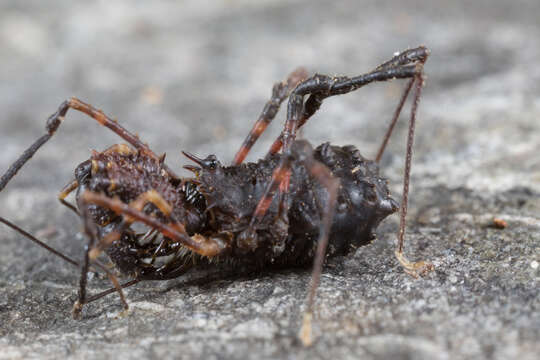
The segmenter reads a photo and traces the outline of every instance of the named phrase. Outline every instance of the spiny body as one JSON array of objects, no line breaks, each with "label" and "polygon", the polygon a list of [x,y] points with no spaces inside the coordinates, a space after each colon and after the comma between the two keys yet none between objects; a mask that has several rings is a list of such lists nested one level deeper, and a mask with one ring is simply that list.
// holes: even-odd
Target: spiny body
[{"label": "spiny body", "polygon": [[[322,214],[328,193],[302,164],[302,159],[293,150],[289,192],[284,209],[280,208],[278,198],[274,199],[256,230],[257,246],[250,247],[240,241],[238,236],[248,227],[251,218],[272,177],[273,171],[284,155],[276,154],[257,162],[223,167],[213,154],[198,161],[198,167],[186,166],[196,173],[196,177],[179,180],[170,176],[162,168],[162,162],[131,149],[126,146],[125,151],[107,151],[93,154],[91,159],[79,165],[75,173],[79,185],[76,197],[88,190],[103,193],[110,197],[119,197],[125,204],[134,201],[139,195],[154,189],[171,206],[172,212],[167,216],[152,204],[146,204],[144,211],[165,221],[170,220],[184,224],[189,236],[197,234],[219,236],[224,240],[226,249],[216,257],[210,258],[198,255],[173,242],[168,242],[156,252],[161,240],[156,237],[150,240],[128,228],[124,229],[122,237],[105,250],[121,272],[154,278],[158,269],[149,266],[150,254],[157,257],[173,255],[184,257],[186,261],[193,261],[197,265],[231,263],[240,269],[273,266],[284,267],[310,264],[315,256]],[[295,141],[295,147],[309,147],[315,159],[327,166],[340,183],[337,204],[330,235],[327,257],[342,255],[370,242],[374,238],[373,231],[384,218],[398,209],[398,205],[389,195],[386,180],[379,176],[377,163],[364,158],[354,146],[335,146],[325,143],[313,150],[306,141]],[[101,238],[110,232],[118,229],[123,218],[111,210],[91,204],[88,211],[99,228]],[[146,252],[148,256],[140,256]]]},{"label": "spiny body", "polygon": [[[406,272],[416,277],[432,270],[434,266],[423,261],[409,262],[403,253],[413,143],[417,110],[424,82],[423,67],[429,55],[427,47],[421,46],[400,52],[368,73],[352,77],[315,74],[311,78],[303,68],[293,71],[285,81],[274,84],[271,96],[229,167],[223,167],[213,154],[204,159],[185,154],[200,166],[186,166],[196,174],[190,178],[180,178],[137,136],[98,109],[76,98],[67,99],[46,121],[46,131],[8,169],[0,178],[0,192],[41,147],[52,138],[70,109],[84,113],[122,138],[130,145],[115,145],[101,153],[96,152],[76,169],[75,176],[58,195],[59,200],[81,217],[88,240],[82,261],[77,261],[54,249],[10,221],[0,217],[0,221],[35,243],[80,269],[79,296],[73,307],[73,317],[79,318],[84,305],[116,291],[126,310],[128,306],[122,289],[145,280],[165,280],[180,276],[195,267],[231,264],[240,272],[272,266],[295,266],[313,263],[313,271],[300,337],[305,345],[311,344],[311,323],[315,295],[325,258],[345,253],[372,240],[374,230],[385,217],[398,210],[396,202],[390,198],[385,180],[378,176],[378,165],[407,97],[413,91],[406,152],[396,257]],[[409,79],[401,97],[374,161],[365,160],[354,147],[323,144],[314,150],[308,142],[296,140],[296,133],[319,109],[324,99],[354,91],[366,85],[393,79]],[[266,159],[242,165],[249,151],[276,115],[281,103],[288,98],[286,122],[280,135],[271,146]],[[106,272],[114,287],[88,298],[86,289],[90,267]],[[134,278],[121,285],[115,275],[97,258],[104,250],[120,271]],[[66,197],[76,189],[77,208],[66,201]],[[138,229],[140,223],[147,227],[146,234]]]}]

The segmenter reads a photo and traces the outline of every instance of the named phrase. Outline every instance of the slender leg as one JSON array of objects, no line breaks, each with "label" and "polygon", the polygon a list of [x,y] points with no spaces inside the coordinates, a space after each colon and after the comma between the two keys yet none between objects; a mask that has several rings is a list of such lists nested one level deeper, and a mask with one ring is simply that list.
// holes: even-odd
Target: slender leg
[{"label": "slender leg", "polygon": [[83,261],[81,267],[81,274],[79,284],[78,300],[73,306],[72,311],[72,315],[74,319],[79,319],[82,309],[84,303],[86,299],[86,290],[88,275],[89,268],[90,264],[89,253],[90,249],[93,248],[94,244],[96,241],[96,229],[91,220],[91,217],[89,216],[86,204],[81,204],[80,208],[82,212],[84,225],[84,229],[88,237],[88,243],[85,245]]},{"label": "slender leg", "polygon": [[81,195],[81,199],[86,203],[90,203],[110,209],[119,215],[126,216],[154,228],[173,241],[177,241],[187,248],[203,256],[212,257],[221,253],[228,245],[229,238],[224,236],[207,237],[197,234],[193,236],[188,235],[183,225],[177,222],[171,223],[163,223],[158,219],[128,205],[116,198],[110,198],[102,194],[86,191]]},{"label": "slender leg", "polygon": [[67,262],[79,268],[79,262],[76,261],[56,250],[52,248],[42,241],[38,239],[26,231],[4,218],[0,217],[0,222],[6,225],[11,228],[38,245],[43,248]]},{"label": "slender leg", "polygon": [[319,284],[326,253],[337,197],[340,182],[339,179],[333,177],[331,171],[323,164],[319,162],[312,157],[312,152],[310,152],[305,163],[313,177],[317,179],[322,185],[326,187],[328,194],[328,200],[322,218],[316,254],[313,265],[312,276],[308,294],[306,307],[303,318],[303,323],[300,332],[300,338],[305,346],[311,345],[312,341],[311,321],[313,312],[313,306],[317,288]]},{"label": "slender leg", "polygon": [[[147,203],[151,203],[163,213],[167,217],[172,213],[172,206],[155,190],[152,189],[139,195],[136,199],[131,202],[128,206],[134,210],[142,213],[144,207]],[[90,249],[89,256],[91,261],[95,260],[103,250],[109,246],[114,241],[120,238],[123,231],[134,222],[136,221],[136,219],[125,215],[122,222],[115,231],[111,232],[102,238]]]},{"label": "slender leg", "polygon": [[[65,101],[61,104],[56,112],[49,117],[46,123],[46,134],[42,136],[31,145],[10,167],[0,179],[0,192],[24,165],[39,149],[43,145],[52,137],[57,130],[64,119],[67,112],[70,108],[77,110],[86,114],[102,125],[110,129],[138,150],[143,152],[159,160],[158,156],[154,154],[148,146],[139,140],[137,136],[131,133],[112,119],[107,116],[101,111],[88,104],[87,104],[76,98],[72,98]],[[173,177],[178,177],[163,163],[166,170]]]},{"label": "slender leg", "polygon": [[232,165],[238,165],[242,163],[252,147],[276,115],[282,102],[288,97],[290,92],[296,87],[299,82],[307,78],[307,74],[306,70],[302,68],[298,68],[289,75],[286,81],[274,84],[271,99],[266,103],[259,117],[234,158]]},{"label": "slender leg", "polygon": [[[399,54],[389,61],[379,66],[372,72],[352,78],[344,77],[330,77],[322,75],[316,75],[302,82],[294,89],[289,98],[286,124],[282,133],[272,146],[269,154],[276,154],[282,146],[284,155],[280,165],[275,169],[274,174],[265,194],[258,205],[247,233],[254,234],[255,225],[260,222],[270,204],[273,199],[277,186],[283,184],[288,177],[291,162],[290,157],[296,134],[296,130],[306,122],[319,108],[326,97],[348,93],[374,81],[384,81],[396,78],[409,78],[410,80],[394,114],[390,128],[387,133],[377,156],[377,161],[379,161],[406,99],[414,83],[416,83],[414,100],[411,112],[404,179],[404,187],[400,220],[400,226],[396,256],[406,271],[412,275],[422,274],[432,269],[433,265],[423,262],[410,263],[403,255],[403,247],[405,228],[405,220],[407,208],[410,171],[416,114],[423,84],[423,66],[429,54],[428,50],[422,46]],[[313,272],[313,279],[300,336],[305,345],[309,345],[311,341],[311,324],[313,300],[318,283],[325,252],[326,242],[320,241]],[[332,176],[323,176],[324,172],[320,171],[319,178],[332,180]],[[329,223],[331,224],[333,213],[333,206],[326,214],[330,214]],[[306,95],[310,95],[307,102],[303,103]],[[283,191],[286,196],[287,190],[285,184]]]},{"label": "slender leg", "polygon": [[[271,152],[277,152],[282,145],[284,154],[289,154],[291,145],[295,138],[296,131],[300,125],[305,123],[310,116],[319,108],[324,98],[331,96],[348,93],[374,81],[383,81],[395,78],[407,78],[411,79],[408,84],[393,116],[391,125],[386,134],[377,156],[377,161],[380,159],[406,98],[412,87],[415,83],[415,93],[411,113],[408,138],[404,179],[404,186],[400,216],[400,225],[396,255],[399,261],[406,271],[413,276],[421,275],[433,269],[433,265],[422,261],[412,263],[407,260],[403,253],[403,248],[408,198],[409,184],[416,114],[423,84],[423,66],[429,55],[429,50],[424,47],[419,47],[398,54],[388,61],[379,66],[372,72],[352,78],[344,77],[330,77],[318,74],[302,82],[294,89],[289,98],[287,119],[284,130],[281,135],[271,148]],[[311,95],[304,105],[304,99],[305,95]]]},{"label": "slender leg", "polygon": [[376,68],[376,70],[385,69],[397,66],[409,64],[413,62],[419,61],[424,63],[429,55],[429,50],[424,46],[419,46],[419,47],[402,51],[403,52],[398,53],[391,59],[383,63]]},{"label": "slender leg", "polygon": [[[138,274],[136,278],[123,284],[115,283],[113,287],[100,293],[86,297],[85,302],[81,306],[95,301],[105,296],[118,291],[119,288],[123,289],[136,284],[144,280],[167,280],[175,278],[185,273],[192,268],[193,264],[180,264],[176,261],[172,261],[164,265],[163,269],[153,270],[146,274],[144,273]],[[99,266],[104,270],[107,270],[103,266]]]},{"label": "slender leg", "polygon": [[[384,81],[396,78],[413,78],[423,70],[423,64],[429,53],[427,49],[420,47],[411,52],[410,50],[398,55],[392,60],[380,66],[372,72],[352,78],[346,77],[332,77],[317,74],[301,83],[294,89],[289,98],[287,118],[284,129],[280,136],[271,147],[269,155],[277,153],[282,146],[286,155],[289,151],[290,147],[295,138],[297,129],[305,123],[320,107],[324,99],[331,96],[348,93],[375,81]],[[281,189],[283,201],[287,201],[287,194],[288,182],[285,181]],[[407,64],[411,62],[419,62],[413,65],[400,65],[403,63]],[[305,95],[310,95],[305,103],[303,99]]]},{"label": "slender leg", "polygon": [[88,237],[88,243],[85,247],[83,262],[81,268],[81,274],[79,286],[79,299],[73,306],[72,313],[73,319],[79,319],[83,306],[87,301],[87,293],[86,288],[90,262],[105,272],[109,278],[115,289],[118,293],[125,310],[129,308],[121,287],[115,275],[111,272],[97,260],[91,260],[89,254],[90,250],[94,247],[98,239],[96,226],[93,222],[91,216],[89,215],[87,206],[83,203],[79,207],[81,210],[84,223],[84,230]]},{"label": "slender leg", "polygon": [[65,200],[66,197],[78,187],[78,181],[75,179],[71,181],[71,182],[64,186],[64,187],[61,191],[58,196],[58,199],[61,203],[62,204],[70,209],[78,215],[79,215],[79,213],[76,207],[70,203]]},{"label": "slender leg", "polygon": [[[278,189],[284,181],[288,180],[292,161],[292,156],[284,156],[278,166],[274,170],[270,181],[265,190],[264,194],[259,201],[250,221],[248,228],[242,232],[237,237],[237,244],[242,248],[251,250],[255,250],[257,246],[257,238],[256,229],[263,219],[275,196]],[[284,202],[285,201],[284,196],[279,201]],[[280,203],[280,207],[283,207],[282,203]]]},{"label": "slender leg", "polygon": [[[193,265],[185,265],[185,264],[178,266],[178,263],[171,262],[165,266],[171,271],[164,271],[160,273],[152,275],[153,274],[143,274],[139,275],[136,279],[131,280],[123,284],[119,285],[122,289],[136,284],[141,281],[146,280],[167,280],[175,278],[187,272]],[[95,301],[105,296],[118,291],[116,286],[95,295],[87,297],[85,304]]]},{"label": "slender leg", "polygon": [[412,78],[414,79],[409,80],[398,105],[393,115],[390,126],[385,134],[384,138],[377,153],[375,160],[378,164],[381,159],[387,144],[391,136],[400,114],[404,104],[409,94],[413,84],[416,78]]},{"label": "slender leg", "polygon": [[[128,306],[122,291],[122,287],[115,276],[104,266],[96,259],[100,252],[121,236],[123,230],[138,219],[126,215],[117,229],[98,241],[95,226],[86,210],[83,210],[83,217],[85,220],[85,229],[90,241],[86,248],[81,277],[79,295],[79,300],[74,304],[73,315],[75,318],[79,318],[83,305],[91,301],[86,297],[86,281],[89,264],[95,264],[107,274],[119,296],[124,307],[127,311]],[[144,214],[143,209],[147,203],[151,203],[167,217],[171,214],[172,208],[156,190],[149,190],[139,196],[128,205],[133,210]],[[173,261],[169,262],[161,269],[154,270],[151,274],[157,279],[164,278],[171,273],[175,275],[181,270],[186,271],[189,266],[181,266]],[[86,209],[85,197],[81,208]],[[140,280],[150,276],[141,274],[142,278],[137,278]],[[91,298],[93,299],[101,297],[101,296]]]},{"label": "slender leg", "polygon": [[304,96],[313,93],[320,93],[318,100],[322,101],[323,98],[331,96],[345,94],[375,81],[384,81],[396,78],[412,78],[418,73],[418,69],[416,65],[407,65],[388,69],[379,70],[352,78],[346,77],[331,77],[324,75],[317,75],[306,80],[297,86],[289,98],[287,119],[283,133],[283,146],[285,153],[290,147],[290,145],[295,138],[296,130],[302,116],[303,104]]},{"label": "slender leg", "polygon": [[[169,216],[172,210],[169,204],[153,189],[142,194],[128,205],[116,198],[112,199],[104,195],[87,191],[82,194],[79,200],[83,218],[85,222],[85,230],[89,238],[89,242],[85,250],[80,281],[79,300],[74,304],[73,315],[76,319],[80,315],[83,305],[100,297],[88,299],[86,292],[87,275],[90,264],[95,264],[106,272],[120,297],[125,309],[128,308],[121,286],[114,275],[96,260],[101,250],[120,237],[123,229],[137,220],[151,227],[173,241],[179,242],[186,247],[204,256],[214,256],[224,249],[230,239],[218,236],[208,238],[198,235],[191,237],[187,234],[182,223],[171,223],[165,224],[158,219],[142,211],[147,202],[154,204],[165,216]],[[98,242],[96,229],[87,210],[87,204],[95,204],[112,210],[125,218],[116,230],[110,233]],[[136,280],[161,279],[166,279],[177,276],[190,268],[191,264],[181,264],[173,260],[159,269],[152,268],[152,270],[140,275]]]},{"label": "slender leg", "polygon": [[410,262],[406,259],[403,253],[403,248],[406,224],[406,218],[408,202],[409,182],[410,178],[412,154],[413,150],[414,134],[417,110],[424,82],[422,72],[417,77],[415,89],[415,93],[411,111],[410,121],[407,141],[407,145],[405,167],[403,186],[403,191],[400,215],[400,224],[399,228],[397,249],[395,253],[397,258],[407,273],[415,277],[422,275],[434,269],[433,264],[424,261]]},{"label": "slender leg", "polygon": [[[86,302],[83,305],[97,300],[103,297],[112,293],[117,292],[117,287],[113,287],[109,289],[95,295],[86,298]],[[130,286],[134,285],[141,281],[140,279],[134,279],[122,284],[119,286],[123,289]]]},{"label": "slender leg", "polygon": [[[0,222],[1,222],[10,227],[35,243],[67,262],[77,267],[81,266],[78,262],[74,260],[54,249],[16,225],[1,217],[0,218]],[[86,287],[87,275],[90,265],[87,259],[88,252],[85,251],[85,258],[82,265],[80,282],[79,299],[75,304],[73,310],[73,314],[76,319],[79,315],[83,304],[87,303],[94,300],[86,299]],[[119,294],[125,308],[127,308],[127,304],[126,302],[120,286],[116,278],[107,268],[97,261],[93,261],[93,265],[106,273],[114,286],[112,292],[117,291]]]},{"label": "slender leg", "polygon": [[[372,72],[352,78],[342,77],[330,77],[322,75],[316,75],[304,81],[298,85],[292,93],[289,99],[287,122],[284,130],[274,142],[271,147],[267,156],[277,153],[282,148],[284,143],[291,142],[295,137],[296,129],[304,125],[307,121],[320,107],[324,99],[330,96],[338,95],[353,91],[363,86],[375,81],[384,81],[396,78],[414,78],[418,73],[422,72],[423,66],[429,55],[429,50],[422,46],[417,48],[404,51],[398,54],[388,61],[380,65]],[[303,103],[303,96],[310,95],[304,105]]]},{"label": "slender leg", "polygon": [[339,179],[333,177],[330,170],[323,164],[314,159],[312,155],[313,150],[307,141],[296,141],[293,145],[291,156],[284,156],[280,164],[275,169],[271,180],[266,189],[265,193],[259,202],[251,220],[248,228],[239,235],[239,241],[243,243],[246,248],[254,249],[256,246],[256,234],[255,230],[257,226],[261,221],[273,200],[276,194],[278,188],[283,182],[288,181],[292,164],[295,159],[301,159],[302,165],[306,167],[314,178],[322,184],[327,189],[328,195],[328,199],[321,218],[320,230],[316,253],[313,265],[312,279],[307,298],[307,305],[305,310],[303,324],[300,333],[300,338],[306,347],[312,343],[311,330],[311,323],[314,301],[317,288],[318,287],[326,253],[330,231],[332,223],[339,185]]}]

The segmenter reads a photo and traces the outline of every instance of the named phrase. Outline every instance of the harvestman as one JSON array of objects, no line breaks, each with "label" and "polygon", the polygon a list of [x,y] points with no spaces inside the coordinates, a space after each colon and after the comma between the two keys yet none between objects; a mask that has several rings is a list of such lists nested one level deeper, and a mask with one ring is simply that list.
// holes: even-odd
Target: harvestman
[{"label": "harvestman", "polygon": [[[59,193],[59,200],[81,217],[88,240],[82,261],[76,261],[53,249],[18,226],[1,217],[0,221],[81,270],[78,299],[73,308],[74,318],[80,317],[83,306],[113,292],[118,293],[124,308],[128,308],[122,289],[145,280],[165,280],[177,277],[192,269],[229,264],[244,273],[264,268],[314,264],[300,338],[306,344],[311,344],[311,320],[315,295],[324,261],[328,257],[345,254],[374,240],[373,231],[382,220],[399,209],[399,205],[390,197],[386,181],[378,175],[378,165],[406,99],[414,86],[414,92],[409,126],[396,256],[406,271],[415,277],[432,269],[432,265],[424,262],[408,262],[403,253],[409,182],[416,114],[423,84],[423,66],[429,55],[428,49],[421,46],[399,53],[367,74],[354,77],[333,77],[317,74],[310,77],[301,68],[291,73],[286,81],[274,85],[272,95],[230,166],[223,166],[214,155],[203,158],[184,152],[195,164],[185,166],[195,177],[180,178],[164,163],[165,155],[158,156],[141,140],[99,110],[75,98],[65,101],[47,121],[45,134],[27,149],[11,166],[0,180],[0,192],[29,159],[54,135],[69,109],[80,111],[117,134],[129,144],[116,144],[101,152],[94,151],[89,159],[77,166],[73,179]],[[320,107],[325,98],[348,93],[370,83],[389,80],[395,78],[409,79],[374,162],[364,158],[354,146],[334,146],[326,143],[314,148],[306,140],[296,140],[296,133]],[[266,158],[253,163],[243,164],[245,157],[276,114],[282,102],[288,99],[287,117],[283,131],[273,144]],[[92,297],[87,294],[87,274],[91,266],[106,273],[114,287]],[[115,275],[98,257],[104,251],[118,270],[133,279],[121,285]],[[75,206],[65,199],[75,191]],[[147,231],[137,232],[135,224],[146,226]]]}]

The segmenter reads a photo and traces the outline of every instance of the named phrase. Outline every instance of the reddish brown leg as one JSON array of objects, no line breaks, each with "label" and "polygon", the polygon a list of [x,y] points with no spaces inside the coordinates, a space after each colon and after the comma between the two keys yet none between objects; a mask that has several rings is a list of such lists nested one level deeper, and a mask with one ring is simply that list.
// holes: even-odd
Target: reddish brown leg
[{"label": "reddish brown leg", "polygon": [[303,321],[299,336],[305,346],[310,346],[312,342],[311,319],[312,321],[313,308],[316,291],[319,285],[327,247],[337,199],[337,195],[340,183],[338,179],[333,177],[330,170],[323,164],[315,160],[310,154],[306,162],[306,166],[310,172],[321,184],[327,188],[328,195],[328,199],[324,213],[321,217],[322,220],[315,259],[314,259],[311,282],[307,298],[306,308],[304,312]]},{"label": "reddish brown leg", "polygon": [[252,147],[276,115],[282,102],[288,97],[290,92],[296,87],[299,82],[307,78],[307,74],[306,70],[302,68],[298,68],[289,75],[286,81],[274,84],[271,98],[265,105],[259,117],[237,153],[231,165],[238,165],[242,163]]},{"label": "reddish brown leg", "polygon": [[90,265],[90,262],[105,272],[109,278],[114,288],[118,293],[125,310],[129,308],[122,289],[118,280],[115,275],[111,272],[103,265],[99,261],[90,259],[89,252],[95,245],[98,240],[96,226],[93,222],[91,217],[88,213],[86,204],[82,203],[80,207],[84,223],[84,230],[89,239],[88,243],[85,247],[85,253],[81,269],[81,275],[79,285],[79,299],[73,306],[72,313],[73,319],[79,319],[84,304],[87,303],[87,294],[86,290],[88,274]]},{"label": "reddish brown leg", "polygon": [[[171,213],[171,207],[154,189],[142,194],[135,200],[129,204],[125,204],[121,200],[116,198],[112,199],[102,194],[86,191],[79,198],[82,215],[85,222],[85,230],[89,238],[89,243],[86,248],[80,281],[79,300],[74,304],[73,313],[74,318],[79,317],[84,305],[110,293],[109,291],[88,298],[86,292],[87,274],[92,263],[106,272],[114,286],[114,290],[118,292],[125,309],[129,309],[123,293],[122,288],[133,284],[143,279],[165,279],[177,276],[191,268],[190,264],[183,264],[173,261],[158,269],[155,274],[146,274],[122,286],[113,274],[95,259],[103,249],[121,236],[122,229],[136,221],[146,224],[162,234],[169,239],[180,243],[185,247],[201,255],[211,257],[217,255],[228,245],[230,238],[222,234],[209,238],[199,235],[189,236],[185,230],[183,225],[179,223],[163,223],[155,217],[146,214],[142,210],[147,203],[153,203],[166,217]],[[98,241],[96,229],[87,210],[87,204],[94,204],[111,210],[124,217],[122,225],[117,229]]]},{"label": "reddish brown leg", "polygon": [[274,170],[272,179],[268,185],[265,193],[259,202],[251,220],[249,227],[238,236],[238,241],[247,248],[254,249],[256,246],[256,228],[263,218],[273,200],[280,185],[289,180],[292,162],[296,159],[302,159],[301,164],[307,168],[313,177],[323,185],[327,189],[328,195],[328,199],[321,218],[320,230],[316,253],[313,265],[312,279],[307,298],[307,305],[304,314],[304,319],[300,335],[302,341],[306,346],[312,343],[311,332],[311,321],[315,296],[323,266],[337,198],[337,192],[339,188],[339,180],[333,177],[329,169],[323,164],[313,158],[313,150],[307,141],[296,141],[293,145],[291,156],[284,156],[278,167]]},{"label": "reddish brown leg", "polygon": [[375,160],[378,164],[382,156],[396,124],[405,102],[416,79],[414,78],[409,80],[404,91],[402,95],[399,103],[394,113],[389,127],[386,132],[382,142],[376,156]]},{"label": "reddish brown leg", "polygon": [[156,218],[146,214],[140,210],[136,209],[116,198],[110,198],[102,194],[86,191],[81,195],[81,199],[86,203],[98,205],[111,210],[118,214],[138,221],[155,229],[172,240],[180,243],[185,247],[203,256],[212,257],[217,255],[223,251],[228,246],[227,239],[216,236],[208,238],[197,234],[193,236],[188,235],[183,225],[179,223],[164,223]]},{"label": "reddish brown leg", "polygon": [[414,134],[417,110],[424,82],[423,75],[421,71],[416,78],[414,99],[412,104],[407,143],[403,188],[400,216],[400,224],[399,228],[397,249],[395,253],[398,260],[404,268],[406,272],[415,277],[417,277],[433,270],[434,266],[430,263],[422,261],[415,262],[411,262],[407,260],[403,253],[403,248],[406,225],[406,218],[408,202],[409,185],[414,138]]},{"label": "reddish brown leg", "polygon": [[[344,77],[330,77],[322,75],[316,75],[302,82],[294,89],[289,98],[287,120],[283,132],[270,149],[270,155],[275,153],[283,146],[283,154],[289,154],[290,147],[295,138],[297,128],[304,124],[314,112],[318,109],[325,98],[330,96],[348,93],[374,81],[384,81],[395,78],[410,78],[408,84],[393,116],[392,121],[377,155],[377,161],[379,161],[391,133],[413,84],[416,84],[410,121],[406,157],[403,192],[400,216],[400,225],[396,255],[406,272],[414,276],[425,273],[433,268],[431,264],[421,261],[414,263],[408,262],[403,253],[403,248],[405,229],[405,221],[407,210],[409,183],[416,114],[423,84],[423,66],[429,55],[429,50],[424,47],[419,47],[398,54],[388,61],[379,66],[372,72],[352,78]],[[310,95],[305,104],[303,100],[305,95]]]},{"label": "reddish brown leg", "polygon": [[[283,158],[279,165],[274,169],[271,181],[267,186],[264,194],[259,201],[250,221],[248,228],[237,236],[237,244],[244,249],[255,250],[257,246],[257,238],[256,229],[263,219],[268,209],[273,201],[277,191],[281,184],[289,178],[292,159],[292,157],[288,156]],[[280,197],[281,202],[285,201],[284,197]],[[281,203],[280,208],[283,206]]]},{"label": "reddish brown leg", "polygon": [[58,199],[61,203],[62,204],[70,209],[78,215],[79,215],[79,213],[75,206],[65,200],[66,197],[78,187],[78,183],[75,179],[71,181],[66,185],[64,187],[61,191],[58,196]]},{"label": "reddish brown leg", "polygon": [[[33,156],[55,133],[64,119],[67,112],[70,108],[80,111],[88,115],[100,124],[110,129],[138,150],[158,160],[159,158],[147,145],[141,142],[137,136],[131,133],[112,119],[107,116],[101,111],[88,104],[87,104],[76,98],[72,98],[63,102],[55,113],[50,116],[46,123],[46,131],[48,132],[33,143],[10,167],[0,179],[0,192],[4,188],[28,160],[30,160]],[[171,176],[178,177],[164,164],[162,165]]]},{"label": "reddish brown leg", "polygon": [[[162,214],[168,217],[172,211],[172,206],[155,190],[150,190],[141,194],[127,206],[136,211],[141,212],[146,204],[149,203],[153,204],[156,208],[160,210]],[[112,242],[120,238],[122,229],[126,228],[137,220],[128,216],[124,216],[122,226],[115,231],[111,232],[104,237],[91,248],[89,253],[89,257],[91,261],[97,258],[103,250],[112,244]]]}]

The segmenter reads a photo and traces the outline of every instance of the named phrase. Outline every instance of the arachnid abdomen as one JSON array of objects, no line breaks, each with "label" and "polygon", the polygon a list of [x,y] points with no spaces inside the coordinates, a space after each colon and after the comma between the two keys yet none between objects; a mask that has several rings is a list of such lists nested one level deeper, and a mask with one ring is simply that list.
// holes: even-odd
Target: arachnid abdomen
[{"label": "arachnid abdomen", "polygon": [[[363,158],[355,146],[333,146],[326,143],[317,147],[314,152],[315,159],[325,164],[340,181],[339,191],[330,234],[327,256],[343,255],[354,249],[370,242],[374,237],[373,231],[384,218],[398,210],[398,205],[389,195],[386,179],[379,177],[377,164],[373,161]],[[290,223],[289,237],[293,239],[302,239],[311,245],[310,250],[301,255],[307,260],[312,259],[318,238],[322,213],[319,201],[327,199],[326,189],[308,175],[305,186],[293,186],[292,191],[294,195],[289,214]]]},{"label": "arachnid abdomen", "polygon": [[[328,196],[327,191],[310,173],[299,158],[294,158],[290,176],[290,186],[286,204],[287,212],[280,211],[278,197],[273,200],[257,229],[257,246],[250,251],[243,248],[236,240],[239,234],[248,227],[251,218],[272,176],[273,171],[283,155],[278,154],[256,163],[249,163],[237,166],[223,167],[213,157],[214,165],[202,169],[197,179],[200,183],[199,190],[206,197],[208,211],[212,212],[217,232],[232,232],[233,241],[227,254],[222,255],[227,259],[234,258],[238,263],[263,265],[274,264],[279,266],[308,264],[313,260],[315,253],[323,211]],[[313,150],[314,158],[327,166],[340,182],[337,205],[333,219],[327,255],[332,256],[346,254],[351,250],[368,243],[374,238],[373,231],[384,218],[398,210],[397,204],[389,195],[386,180],[379,177],[377,164],[362,157],[354,146],[335,146],[325,143]]]}]

